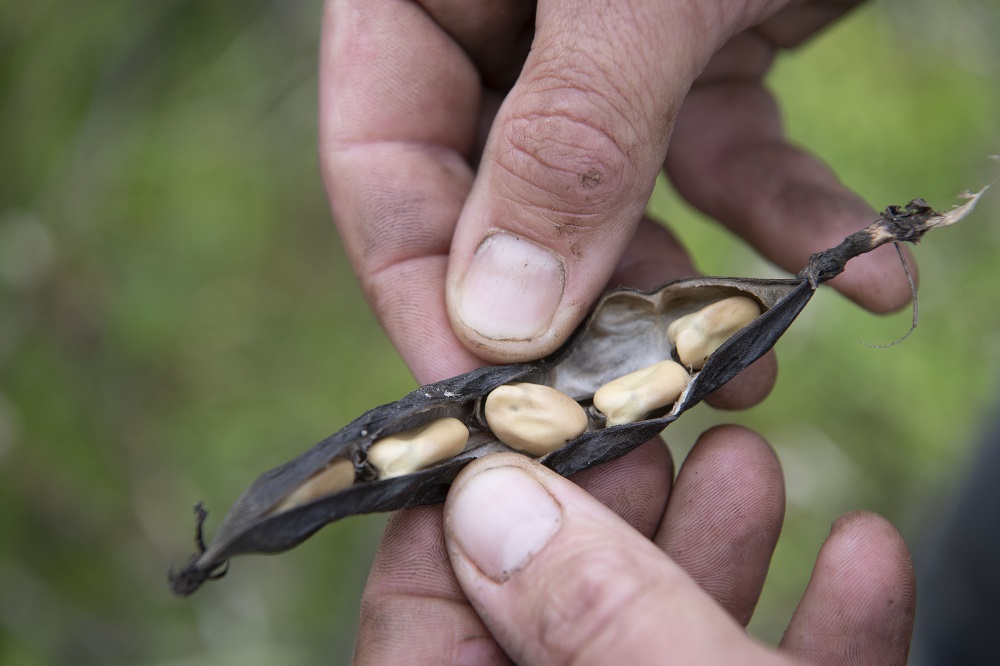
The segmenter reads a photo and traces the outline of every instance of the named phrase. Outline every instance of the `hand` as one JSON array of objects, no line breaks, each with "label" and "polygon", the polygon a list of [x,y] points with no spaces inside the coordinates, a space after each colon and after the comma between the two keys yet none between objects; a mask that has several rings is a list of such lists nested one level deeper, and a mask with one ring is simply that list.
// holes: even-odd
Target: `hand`
[{"label": "hand", "polygon": [[867,513],[850,514],[837,521],[819,555],[812,577],[777,652],[748,637],[744,630],[758,599],[784,515],[784,489],[779,465],[769,445],[748,430],[730,426],[708,431],[688,456],[671,490],[672,466],[666,448],[657,440],[606,466],[577,475],[574,484],[517,454],[491,456],[471,464],[456,480],[442,514],[435,506],[402,512],[391,519],[364,595],[355,663],[472,664],[515,663],[522,664],[726,664],[730,663],[905,664],[914,612],[914,575],[903,540],[883,518]]},{"label": "hand", "polygon": [[[791,3],[787,0],[620,0],[467,3],[455,0],[330,0],[325,17],[320,82],[320,156],[335,218],[367,297],[392,340],[421,384],[494,362],[544,356],[563,342],[609,282],[645,286],[695,270],[668,232],[642,216],[657,174],[663,167],[683,197],[743,237],[785,270],[799,271],[811,253],[831,246],[876,217],[872,210],[817,160],[785,141],[776,105],[761,83],[777,48],[796,44],[856,4],[857,0]],[[880,312],[902,307],[910,289],[892,248],[857,259],[834,285],[866,307]],[[750,396],[729,405],[747,405],[762,396]],[[755,385],[769,386],[765,371]]]},{"label": "hand", "polygon": [[[876,217],[872,210],[814,158],[785,141],[776,106],[761,82],[778,47],[794,45],[857,3],[853,0],[796,4],[775,0],[652,0],[472,3],[443,0],[331,0],[325,15],[320,79],[320,159],[337,224],[363,289],[391,339],[421,384],[458,374],[483,363],[543,356],[564,341],[608,283],[645,287],[695,272],[690,261],[668,232],[642,215],[657,174],[663,167],[683,197],[743,237],[785,270],[799,271],[811,253],[831,246]],[[510,641],[517,632],[477,590],[467,590],[500,638],[498,645],[467,601],[447,562],[440,507],[428,507],[393,516],[366,590],[358,655],[362,661],[450,663],[483,653],[501,657],[499,645],[527,661],[535,654]],[[755,536],[776,537],[780,516],[756,483],[742,482],[744,504],[726,504],[726,494],[703,485],[696,524],[726,527],[667,540],[668,570],[684,569],[742,623],[752,610],[772,545],[755,543]],[[905,551],[892,529],[872,517],[854,517],[832,535],[806,597],[787,640],[811,631],[818,651],[841,648],[832,632],[864,628],[852,650],[882,645],[864,614],[835,619],[870,590],[904,589],[901,572]],[[677,527],[686,510],[669,511],[659,527],[671,479],[669,457],[661,444],[651,443],[624,458],[574,478],[648,538]],[[903,306],[910,288],[891,249],[857,259],[833,285],[868,309],[885,312]],[[717,406],[742,407],[763,399],[773,382],[775,361],[769,354],[711,398]],[[706,477],[736,483],[741,448],[734,446]],[[562,482],[550,479],[545,485],[569,512],[587,502]],[[821,574],[832,559],[863,587],[845,590]],[[855,535],[873,551],[867,562],[850,559],[842,553]],[[542,568],[550,547],[501,587]],[[576,523],[567,512],[565,526],[548,544],[555,549]],[[693,502],[699,485],[681,475],[673,504],[686,484]],[[696,586],[678,586],[678,601],[696,597]],[[899,636],[908,635],[908,620],[892,617]],[[716,577],[706,563],[719,562],[725,575]],[[714,533],[701,547],[689,538]],[[725,529],[756,545],[733,542]],[[711,469],[710,459],[684,469]],[[876,558],[889,564],[865,571]]]}]

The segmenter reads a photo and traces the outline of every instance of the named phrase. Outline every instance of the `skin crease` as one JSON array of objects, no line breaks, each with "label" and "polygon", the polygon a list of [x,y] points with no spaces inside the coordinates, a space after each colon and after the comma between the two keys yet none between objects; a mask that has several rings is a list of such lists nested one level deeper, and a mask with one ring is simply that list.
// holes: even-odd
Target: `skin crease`
[{"label": "skin crease", "polygon": [[[663,168],[681,195],[787,271],[798,272],[812,252],[829,247],[876,218],[873,211],[816,158],[785,141],[776,104],[761,82],[777,49],[796,45],[854,6],[855,1],[591,0],[533,2],[509,0],[472,4],[455,0],[329,0],[324,17],[320,80],[320,159],[334,217],[364,292],[392,341],[421,384],[452,376],[485,364],[543,356],[558,347],[608,285],[646,286],[696,273],[691,261],[666,228],[642,216],[655,178]],[[741,663],[904,664],[912,624],[913,575],[905,545],[890,524],[873,514],[849,514],[835,524],[779,651],[757,644],[741,630],[753,612],[782,522],[784,495],[780,466],[766,441],[744,429],[722,426],[703,435],[673,481],[673,464],[662,442],[649,442],[619,460],[577,475],[569,483],[522,457],[491,457],[471,464],[454,484],[447,505],[400,512],[391,518],[365,589],[355,658],[357,663]],[[531,524],[546,540],[501,581],[489,577],[473,557],[482,543],[467,518],[479,491],[501,479],[520,479],[551,511]],[[864,307],[881,313],[905,306],[910,290],[891,247],[855,260],[832,285]],[[769,353],[709,399],[716,407],[741,408],[760,402],[774,385],[776,362]],[[510,275],[529,286],[513,289],[503,277],[472,265],[483,239],[499,234],[505,251],[531,258]],[[500,491],[478,511],[501,520],[517,508],[517,498]],[[468,296],[470,274],[486,286],[495,311],[476,314],[466,309],[486,301]],[[488,535],[497,548],[525,543],[500,528]],[[547,261],[542,274],[562,279],[530,280]],[[476,325],[501,331],[484,337]]]}]

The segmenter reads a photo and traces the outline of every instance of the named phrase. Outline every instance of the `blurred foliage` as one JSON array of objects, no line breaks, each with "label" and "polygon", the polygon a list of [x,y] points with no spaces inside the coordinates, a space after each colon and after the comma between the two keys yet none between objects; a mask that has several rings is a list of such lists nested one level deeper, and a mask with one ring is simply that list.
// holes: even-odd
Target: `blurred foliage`
[{"label": "blurred foliage", "polygon": [[[276,558],[242,557],[226,580],[182,602],[167,591],[165,569],[190,554],[193,519],[187,508],[200,498],[213,510],[208,529],[257,473],[288,459],[364,410],[403,395],[414,383],[366,306],[330,222],[316,161],[316,63],[321,2],[250,1],[0,2],[0,491],[0,664],[300,664],[349,660],[359,599],[384,516],[354,517],[326,528],[301,548]],[[857,507],[881,511],[914,538],[955,481],[996,392],[1000,353],[1000,313],[993,257],[1000,241],[995,194],[963,226],[934,234],[916,253],[921,266],[920,327],[903,345],[873,350],[856,341],[889,342],[907,331],[909,312],[877,319],[824,289],[778,347],[782,378],[769,401],[741,415],[699,408],[667,432],[679,460],[703,428],[723,420],[745,423],[764,433],[777,447],[788,477],[788,517],[753,632],[776,641],[807,579],[814,555],[837,514]],[[998,7],[990,2],[933,3],[910,0],[868,6],[816,41],[779,61],[773,79],[792,138],[818,152],[877,208],[922,195],[940,208],[998,174],[984,156],[998,151]],[[672,223],[707,274],[780,274],[660,187],[650,209]]]}]

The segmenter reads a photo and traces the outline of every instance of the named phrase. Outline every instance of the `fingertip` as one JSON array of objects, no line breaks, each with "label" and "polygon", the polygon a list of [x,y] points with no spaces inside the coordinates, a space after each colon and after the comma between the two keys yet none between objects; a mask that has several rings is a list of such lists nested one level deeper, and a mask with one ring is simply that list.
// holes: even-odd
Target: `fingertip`
[{"label": "fingertip", "polygon": [[742,425],[725,423],[713,426],[700,435],[696,447],[697,451],[710,450],[731,449],[738,452],[745,451],[751,455],[764,457],[777,463],[777,458],[773,449],[764,437],[755,431]]},{"label": "fingertip", "polygon": [[901,310],[911,304],[913,293],[919,284],[919,269],[910,248],[900,245],[881,247],[865,255],[855,258],[849,262],[844,273],[831,281],[830,285],[859,305],[876,314],[890,314]]},{"label": "fingertip", "polygon": [[915,574],[906,544],[896,529],[888,520],[874,513],[860,511],[847,514],[836,521],[820,552],[810,581],[782,642],[782,646],[801,658],[820,663],[840,663],[837,656],[848,654],[857,655],[868,663],[905,665],[910,643],[915,606]]},{"label": "fingertip", "polygon": [[453,484],[445,505],[445,532],[449,542],[449,552],[461,580],[470,580],[483,577],[500,585],[529,564],[561,528],[563,521],[563,507],[547,487],[544,470],[523,456],[516,454],[498,454],[474,461],[461,472]]},{"label": "fingertip", "polygon": [[462,599],[461,591],[451,568],[442,532],[443,512],[440,506],[423,506],[396,512],[389,517],[365,587],[362,602],[363,610],[370,606],[377,607],[394,604],[391,600],[401,597],[450,599],[456,602]]},{"label": "fingertip", "polygon": [[734,648],[746,645],[747,636],[672,560],[581,488],[519,455],[494,455],[470,464],[457,478],[446,504],[446,529],[452,561],[464,591],[504,650],[518,663],[640,663],[671,648],[679,663],[729,663]]},{"label": "fingertip", "polygon": [[772,448],[760,435],[740,426],[721,424],[703,433],[681,467],[663,525],[655,540],[674,559],[723,607],[744,626],[749,620],[759,598],[774,549],[781,531],[785,507],[783,478],[780,464]]},{"label": "fingertip", "polygon": [[[492,362],[505,363],[533,360],[555,352],[586,316],[591,305],[605,288],[623,286],[641,289],[650,289],[669,280],[697,275],[689,257],[674,235],[660,224],[644,216],[632,234],[628,228],[588,260],[579,245],[571,245],[569,255],[509,231],[492,230],[475,250],[472,261],[463,272],[455,251],[447,280],[447,305],[452,327],[463,344],[479,356]],[[615,259],[619,243],[626,243],[620,262],[608,280],[601,282],[597,279],[601,274],[581,266],[580,261]],[[584,282],[572,279],[571,273],[590,275]]]},{"label": "fingertip", "polygon": [[[438,505],[396,512],[389,520],[363,593],[353,663],[361,664],[414,663],[503,663],[502,652],[468,602],[451,568],[441,529],[443,512]],[[469,654],[478,656],[474,662],[464,658]]]},{"label": "fingertip", "polygon": [[737,410],[749,408],[761,402],[770,394],[776,383],[778,366],[776,354],[771,350],[734,377],[728,382],[707,397],[706,401],[714,408],[722,410]]},{"label": "fingertip", "polygon": [[620,458],[590,469],[572,475],[570,479],[622,518],[634,529],[651,539],[661,523],[674,476],[673,460],[668,448],[659,437],[647,442]]},{"label": "fingertip", "polygon": [[[807,263],[810,255],[834,247],[846,237],[877,220],[879,216],[863,198],[839,181],[832,169],[815,156],[789,143],[783,134],[775,101],[757,82],[721,80],[691,92],[678,118],[677,138],[665,165],[678,191],[696,207],[720,221],[785,270],[799,272]],[[876,313],[890,313],[905,307],[911,297],[911,286],[895,249],[887,246],[851,260],[843,274],[829,283],[858,304]],[[916,273],[912,256],[904,247],[903,253],[915,281]]]},{"label": "fingertip", "polygon": [[902,600],[912,603],[912,592],[915,585],[913,567],[908,548],[903,538],[891,522],[879,514],[868,511],[854,511],[839,517],[834,523],[820,555],[821,560],[835,570],[839,569],[838,563],[856,564],[865,563],[859,570],[865,580],[856,582],[859,589],[866,589],[870,596],[877,598],[889,595],[895,590],[903,590]]},{"label": "fingertip", "polygon": [[566,260],[558,252],[518,234],[494,229],[480,241],[467,265],[463,268],[454,254],[449,269],[447,284],[447,306],[452,325],[459,338],[472,352],[489,361],[510,363],[540,358],[554,351],[568,336],[576,322],[572,312],[567,312],[564,302],[567,274]]}]

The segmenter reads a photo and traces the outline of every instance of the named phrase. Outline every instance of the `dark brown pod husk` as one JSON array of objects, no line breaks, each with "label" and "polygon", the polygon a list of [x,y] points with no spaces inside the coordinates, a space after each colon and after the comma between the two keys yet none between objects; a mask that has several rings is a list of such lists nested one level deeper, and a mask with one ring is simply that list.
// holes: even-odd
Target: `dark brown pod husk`
[{"label": "dark brown pod husk", "polygon": [[[903,207],[890,207],[869,227],[851,236],[835,248],[811,257],[808,265],[796,278],[774,280],[702,277],[669,282],[649,291],[618,289],[606,293],[570,340],[555,354],[533,362],[481,368],[469,373],[419,388],[398,401],[372,409],[293,460],[261,475],[236,501],[206,548],[200,533],[207,512],[197,505],[197,552],[182,570],[168,574],[171,586],[178,595],[192,594],[205,580],[221,577],[231,556],[252,553],[277,553],[296,546],[329,522],[355,514],[395,510],[443,501],[454,478],[468,462],[494,452],[512,450],[492,435],[483,414],[483,400],[497,387],[514,382],[529,382],[554,387],[587,407],[596,390],[613,379],[672,357],[674,351],[664,332],[673,320],[731,295],[748,296],[760,305],[762,314],[714,350],[701,370],[695,373],[676,403],[635,422],[605,428],[600,415],[590,408],[588,430],[537,461],[565,476],[620,457],[646,441],[771,349],[805,306],[819,285],[841,273],[848,260],[891,241],[917,242],[929,229],[954,223],[970,211],[982,191],[961,207],[941,215],[918,199]],[[458,418],[471,431],[468,443],[458,455],[409,474],[381,480],[366,455],[376,441],[444,417]],[[351,461],[355,481],[346,488],[290,508],[278,508],[291,493],[336,461]]]}]

